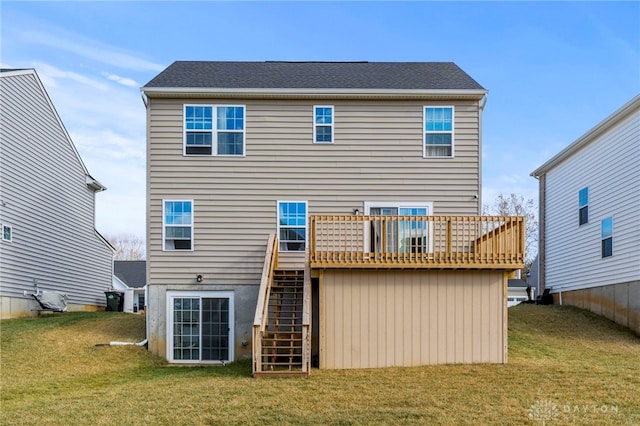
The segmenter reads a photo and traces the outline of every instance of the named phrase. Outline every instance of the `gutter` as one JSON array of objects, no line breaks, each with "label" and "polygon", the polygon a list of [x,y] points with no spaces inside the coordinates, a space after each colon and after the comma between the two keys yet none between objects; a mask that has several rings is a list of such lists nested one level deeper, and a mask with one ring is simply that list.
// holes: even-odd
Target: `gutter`
[{"label": "gutter", "polygon": [[537,179],[570,156],[584,147],[618,123],[636,111],[640,106],[640,95],[638,95],[599,123],[538,168],[529,175]]},{"label": "gutter", "polygon": [[[143,87],[141,91],[145,97],[218,97],[271,98],[294,98],[301,97],[320,98],[324,97],[331,98],[390,98],[397,99],[452,98],[478,100],[486,97],[487,91],[478,89],[358,89],[320,88],[226,88],[198,87]],[[147,103],[143,97],[143,102]]]}]

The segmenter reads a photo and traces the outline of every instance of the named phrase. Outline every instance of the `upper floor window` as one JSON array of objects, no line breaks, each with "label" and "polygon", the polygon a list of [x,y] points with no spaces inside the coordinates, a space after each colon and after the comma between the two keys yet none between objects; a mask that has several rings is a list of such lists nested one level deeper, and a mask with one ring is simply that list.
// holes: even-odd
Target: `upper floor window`
[{"label": "upper floor window", "polygon": [[280,251],[304,251],[306,246],[307,224],[307,201],[278,201],[278,234],[280,242]]},{"label": "upper floor window", "polygon": [[609,217],[601,220],[601,236],[602,240],[601,244],[602,258],[608,257],[612,256],[613,252],[613,239],[612,241],[613,233],[613,217]]},{"label": "upper floor window", "polygon": [[588,214],[589,194],[589,190],[587,186],[579,191],[579,225],[582,225],[588,223]]},{"label": "upper floor window", "polygon": [[185,105],[184,110],[184,155],[216,155],[243,156],[245,151],[245,107],[238,105]]},{"label": "upper floor window", "polygon": [[424,138],[423,157],[453,157],[454,125],[454,107],[424,107]]},{"label": "upper floor window", "polygon": [[314,143],[333,143],[334,139],[333,134],[333,128],[334,106],[314,106]]},{"label": "upper floor window", "polygon": [[3,241],[12,242],[12,227],[8,225],[4,224],[2,226],[2,239]]},{"label": "upper floor window", "polygon": [[187,200],[163,200],[163,243],[164,250],[193,250],[193,201]]}]

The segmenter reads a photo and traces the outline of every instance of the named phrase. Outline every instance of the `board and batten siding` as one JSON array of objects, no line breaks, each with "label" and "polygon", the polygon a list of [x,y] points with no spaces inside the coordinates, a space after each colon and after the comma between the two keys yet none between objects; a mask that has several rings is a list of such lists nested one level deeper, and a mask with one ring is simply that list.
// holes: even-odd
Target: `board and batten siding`
[{"label": "board and batten siding", "polygon": [[0,222],[13,227],[13,242],[0,241],[0,289],[3,300],[2,315],[7,318],[17,306],[36,308],[35,301],[22,293],[34,291],[34,279],[38,280],[39,290],[67,292],[69,305],[105,306],[105,290],[112,286],[112,265],[113,251],[94,229],[94,191],[87,186],[85,169],[45,92],[33,71],[0,77],[2,103],[0,137],[2,154],[0,161]]},{"label": "board and batten siding", "polygon": [[[640,173],[640,108],[547,172],[545,179],[545,286],[554,292],[565,291],[640,280]],[[613,256],[605,258],[601,257],[601,219],[613,217]],[[585,187],[589,187],[589,222],[580,226],[578,222],[578,192]]]},{"label": "board and batten siding", "polygon": [[320,367],[332,369],[367,368],[452,363],[506,363],[506,273],[501,271],[351,270],[325,270],[320,274]]},{"label": "board and batten siding", "polygon": [[[150,98],[147,110],[148,130],[148,231],[149,281],[151,285],[192,285],[196,274],[202,274],[210,285],[258,285],[268,234],[276,232],[277,200],[307,200],[309,214],[351,214],[356,207],[363,211],[364,201],[428,201],[434,203],[434,214],[475,215],[479,213],[480,169],[480,150],[479,131],[481,111],[477,101],[439,101],[343,100],[315,102],[311,100],[170,99]],[[183,109],[185,104],[222,104],[245,105],[246,156],[242,157],[183,156]],[[423,109],[425,105],[453,105],[455,109],[455,158],[423,159]],[[162,199],[194,200],[194,250],[182,252],[162,250]],[[313,105],[334,105],[334,144],[312,144]]]}]

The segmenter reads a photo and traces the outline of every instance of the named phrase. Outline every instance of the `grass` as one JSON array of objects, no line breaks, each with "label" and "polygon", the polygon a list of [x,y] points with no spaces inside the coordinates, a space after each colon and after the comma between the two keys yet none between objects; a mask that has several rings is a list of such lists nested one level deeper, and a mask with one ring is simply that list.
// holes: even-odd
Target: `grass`
[{"label": "grass", "polygon": [[549,424],[640,425],[640,338],[608,321],[584,311],[567,307],[522,305],[509,310],[509,363],[505,365],[453,365],[369,370],[315,371],[307,378],[269,379],[257,380],[250,378],[250,362],[233,363],[223,367],[170,367],[140,346],[95,346],[110,341],[138,341],[144,338],[144,317],[120,313],[69,313],[34,319],[7,320],[0,322],[1,392],[1,425],[45,425],[107,425],[168,424],[173,425],[246,424],[499,424],[504,425]]}]

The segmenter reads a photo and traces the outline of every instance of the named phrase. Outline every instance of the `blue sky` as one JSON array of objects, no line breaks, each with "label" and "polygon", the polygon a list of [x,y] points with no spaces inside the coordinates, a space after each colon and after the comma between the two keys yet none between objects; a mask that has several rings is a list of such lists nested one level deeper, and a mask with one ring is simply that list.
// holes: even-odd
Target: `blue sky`
[{"label": "blue sky", "polygon": [[109,189],[97,196],[97,229],[105,234],[132,233],[145,236],[145,112],[139,89],[174,60],[453,61],[490,91],[483,121],[483,202],[490,205],[499,193],[513,193],[537,200],[537,182],[528,174],[640,92],[640,2],[153,2],[1,2],[1,30],[0,65],[5,68],[35,68],[91,174]]}]

